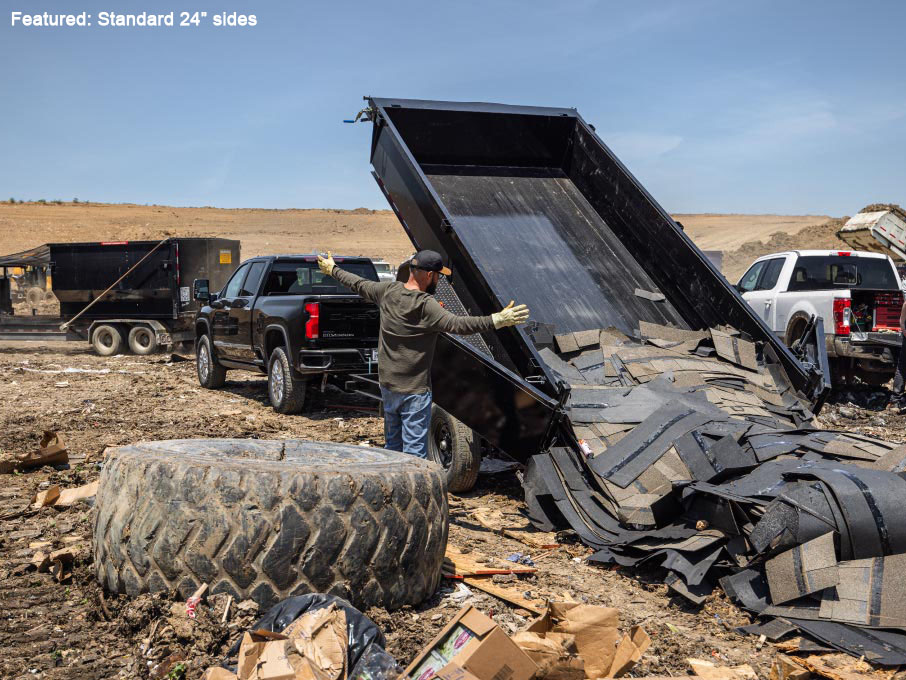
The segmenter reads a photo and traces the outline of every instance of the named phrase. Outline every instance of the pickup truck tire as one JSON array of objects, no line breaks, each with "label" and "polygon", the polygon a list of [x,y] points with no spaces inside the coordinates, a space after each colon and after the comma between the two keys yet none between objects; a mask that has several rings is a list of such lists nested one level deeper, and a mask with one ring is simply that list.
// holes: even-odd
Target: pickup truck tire
[{"label": "pickup truck tire", "polygon": [[155,353],[159,348],[156,334],[150,327],[138,325],[131,328],[128,335],[128,344],[130,349],[134,354],[143,356]]},{"label": "pickup truck tire", "polygon": [[417,604],[434,593],[440,581],[448,529],[446,485],[443,471],[433,463],[382,449],[312,441],[288,440],[201,439],[146,442],[110,449],[102,472],[93,515],[94,574],[109,591],[133,596],[146,592],[178,592],[182,599],[189,597],[201,583],[208,583],[212,593],[230,593],[237,602],[250,597],[266,609],[285,597],[309,593],[326,593],[342,597],[361,609],[375,605],[391,609]]},{"label": "pickup truck tire", "polygon": [[123,345],[123,338],[119,328],[113,325],[103,324],[96,327],[93,332],[91,339],[91,343],[94,350],[99,356],[112,356],[120,353]]},{"label": "pickup truck tire", "polygon": [[272,352],[268,367],[268,393],[272,406],[276,412],[284,414],[295,414],[301,412],[305,404],[307,385],[307,380],[296,373],[291,364],[284,347],[277,347]]},{"label": "pickup truck tire", "polygon": [[803,331],[810,320],[810,315],[800,312],[793,314],[788,323],[784,340],[787,347],[792,347],[793,343],[801,337]]},{"label": "pickup truck tire", "polygon": [[470,428],[434,403],[432,409],[428,443],[428,458],[442,467],[445,471],[449,492],[463,492],[471,490],[477,481],[481,459],[481,449],[479,439]]},{"label": "pickup truck tire", "polygon": [[196,367],[199,384],[206,389],[218,389],[224,385],[226,378],[226,369],[218,363],[214,355],[211,341],[209,335],[205,334],[200,336],[197,341],[196,354]]}]

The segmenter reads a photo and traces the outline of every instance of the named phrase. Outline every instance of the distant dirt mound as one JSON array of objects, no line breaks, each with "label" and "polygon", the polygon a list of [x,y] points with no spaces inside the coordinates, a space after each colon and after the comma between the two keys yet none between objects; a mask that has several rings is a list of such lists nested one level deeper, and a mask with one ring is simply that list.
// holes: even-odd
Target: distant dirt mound
[{"label": "distant dirt mound", "polygon": [[858,212],[862,213],[866,213],[884,211],[891,211],[897,214],[901,219],[906,220],[906,211],[899,204],[889,204],[879,203],[877,204],[870,204]]},{"label": "distant dirt mound", "polygon": [[764,255],[791,250],[850,248],[835,235],[849,217],[831,219],[817,226],[807,227],[796,233],[777,232],[771,235],[766,242],[756,241],[747,242],[734,251],[725,253],[723,263],[723,272],[729,281],[736,282],[754,260]]}]

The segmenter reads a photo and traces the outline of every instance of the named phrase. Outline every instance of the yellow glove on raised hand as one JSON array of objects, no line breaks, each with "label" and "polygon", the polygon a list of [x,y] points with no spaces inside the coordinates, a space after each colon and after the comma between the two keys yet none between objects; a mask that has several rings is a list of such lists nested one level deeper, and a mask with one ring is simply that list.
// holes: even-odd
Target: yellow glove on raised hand
[{"label": "yellow glove on raised hand", "polygon": [[514,307],[514,301],[511,301],[504,309],[499,312],[492,315],[492,320],[496,329],[524,323],[529,319],[529,311],[527,306],[523,304]]},{"label": "yellow glove on raised hand", "polygon": [[326,259],[320,255],[318,255],[318,265],[321,272],[329,276],[333,274],[333,271],[336,265],[333,259],[330,250]]}]

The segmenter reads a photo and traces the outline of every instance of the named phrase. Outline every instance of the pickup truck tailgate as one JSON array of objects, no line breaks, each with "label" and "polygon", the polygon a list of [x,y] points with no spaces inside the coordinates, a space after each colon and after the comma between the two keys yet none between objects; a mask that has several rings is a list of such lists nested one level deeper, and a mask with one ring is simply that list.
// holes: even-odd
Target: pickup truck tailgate
[{"label": "pickup truck tailgate", "polygon": [[358,299],[341,299],[321,298],[319,305],[319,336],[324,347],[331,347],[336,340],[338,344],[346,346],[351,338],[377,343],[379,332],[379,311],[375,305]]}]

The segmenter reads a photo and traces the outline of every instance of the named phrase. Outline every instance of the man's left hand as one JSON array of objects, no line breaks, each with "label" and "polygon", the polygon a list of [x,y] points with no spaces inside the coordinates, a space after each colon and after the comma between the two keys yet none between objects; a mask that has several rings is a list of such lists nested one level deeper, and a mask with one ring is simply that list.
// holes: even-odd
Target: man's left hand
[{"label": "man's left hand", "polygon": [[333,274],[333,271],[336,265],[333,259],[330,250],[326,259],[320,255],[318,255],[318,263],[320,271],[325,274],[329,276]]}]

